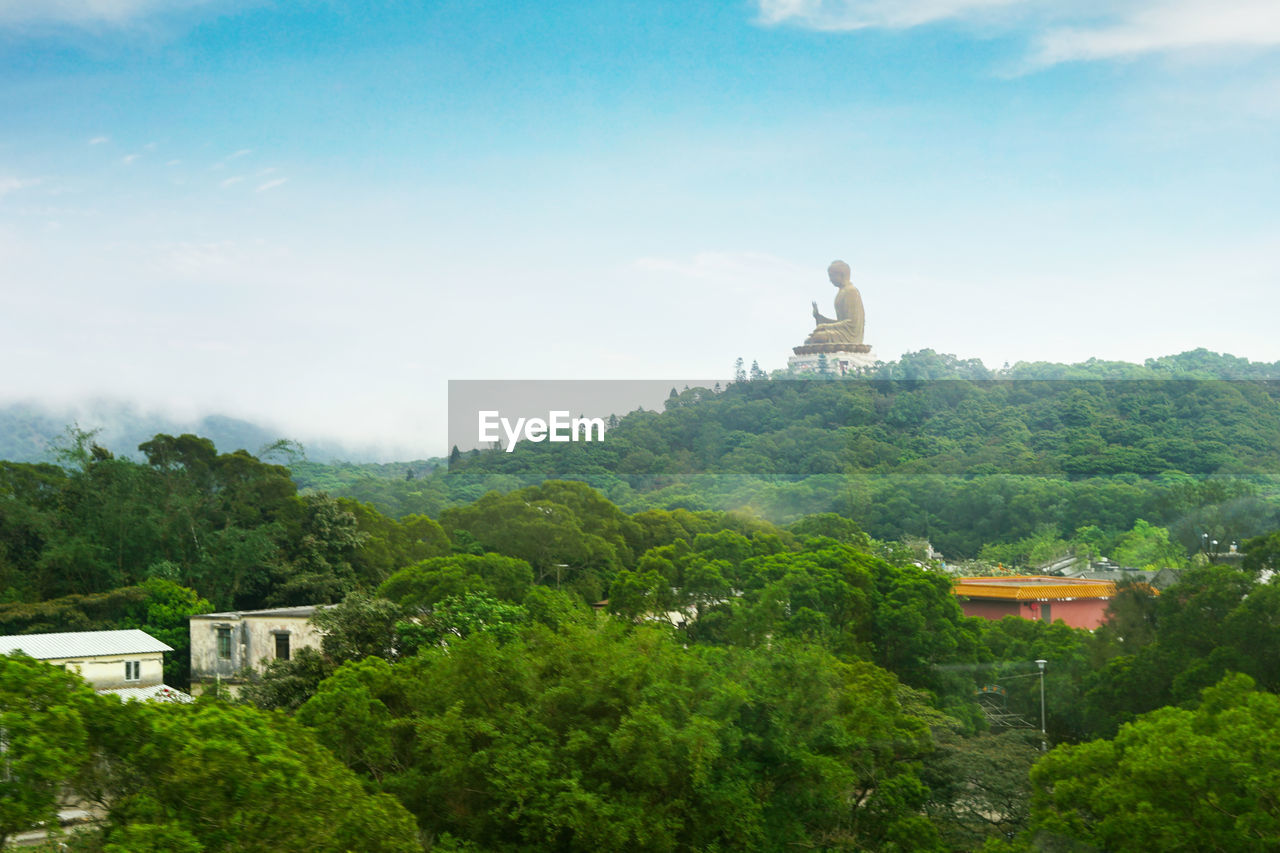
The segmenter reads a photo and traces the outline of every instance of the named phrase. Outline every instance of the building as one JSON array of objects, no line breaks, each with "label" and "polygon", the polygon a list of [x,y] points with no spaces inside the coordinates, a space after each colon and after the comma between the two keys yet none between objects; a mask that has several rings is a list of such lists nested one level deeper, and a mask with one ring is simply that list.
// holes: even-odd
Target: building
[{"label": "building", "polygon": [[190,701],[190,696],[163,683],[163,654],[173,648],[141,630],[140,629],[0,636],[0,653],[20,652],[32,658],[79,673],[98,693],[114,693],[124,699],[139,699],[169,701]]},{"label": "building", "polygon": [[190,618],[192,692],[198,695],[215,683],[222,685],[233,694],[237,693],[240,685],[265,671],[267,665],[276,660],[288,660],[301,648],[320,649],[321,632],[309,622],[315,612],[325,606],[304,606],[248,611],[232,611],[197,615]]},{"label": "building", "polygon": [[1083,579],[1092,579],[1112,581],[1116,583],[1125,582],[1144,584],[1157,592],[1162,592],[1177,583],[1181,577],[1182,569],[1164,568],[1156,570],[1143,570],[1127,569],[1103,571],[1095,571],[1091,570],[1079,572],[1076,577]]},{"label": "building", "polygon": [[965,614],[995,620],[1011,615],[1026,619],[1050,622],[1061,620],[1071,627],[1093,630],[1104,623],[1106,610],[1116,591],[1115,583],[1109,580],[1042,576],[1011,576],[1007,577],[978,577],[960,578],[955,581],[953,589]]}]

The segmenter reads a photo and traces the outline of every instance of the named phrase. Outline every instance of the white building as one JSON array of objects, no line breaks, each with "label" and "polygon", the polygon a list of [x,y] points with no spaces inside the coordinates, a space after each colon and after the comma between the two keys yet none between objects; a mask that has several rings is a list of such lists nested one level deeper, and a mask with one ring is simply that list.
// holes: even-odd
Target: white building
[{"label": "white building", "polygon": [[173,648],[138,629],[0,636],[0,654],[20,652],[30,657],[78,673],[99,693],[114,693],[124,699],[148,699],[166,701],[190,701],[189,695],[163,684],[163,654]]},{"label": "white building", "polygon": [[321,606],[310,605],[250,611],[230,611],[190,616],[192,692],[198,695],[216,682],[233,694],[237,693],[240,684],[261,674],[269,663],[276,660],[289,660],[301,647],[320,649],[321,633],[309,620]]}]

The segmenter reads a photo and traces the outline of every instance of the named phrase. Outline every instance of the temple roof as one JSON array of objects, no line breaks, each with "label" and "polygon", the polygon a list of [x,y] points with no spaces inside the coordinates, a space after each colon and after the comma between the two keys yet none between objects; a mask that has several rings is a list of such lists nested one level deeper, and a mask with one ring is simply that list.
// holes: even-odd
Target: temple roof
[{"label": "temple roof", "polygon": [[1116,589],[1115,583],[1108,580],[1038,576],[1012,576],[1008,577],[973,577],[956,579],[952,589],[956,595],[970,598],[1035,601],[1085,598],[1110,598],[1115,595]]}]

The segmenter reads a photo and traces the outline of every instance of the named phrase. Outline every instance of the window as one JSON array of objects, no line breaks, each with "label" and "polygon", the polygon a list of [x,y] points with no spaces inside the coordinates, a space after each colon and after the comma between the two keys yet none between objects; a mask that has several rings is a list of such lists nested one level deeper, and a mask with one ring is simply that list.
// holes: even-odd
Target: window
[{"label": "window", "polygon": [[125,681],[140,681],[140,661],[125,661]]},{"label": "window", "polygon": [[219,627],[217,630],[217,646],[218,658],[224,660],[231,660],[231,629],[228,627]]},{"label": "window", "polygon": [[277,660],[290,660],[290,635],[287,633],[277,633],[275,636],[275,656]]}]

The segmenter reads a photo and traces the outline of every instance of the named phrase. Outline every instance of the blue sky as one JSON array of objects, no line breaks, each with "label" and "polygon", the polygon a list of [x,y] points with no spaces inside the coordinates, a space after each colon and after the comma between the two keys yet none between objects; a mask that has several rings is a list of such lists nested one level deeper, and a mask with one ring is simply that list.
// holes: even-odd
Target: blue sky
[{"label": "blue sky", "polygon": [[0,356],[9,367],[0,397],[69,401],[109,395],[184,414],[214,410],[277,424],[285,434],[381,444],[396,456],[440,453],[448,378],[633,378],[725,375],[738,355],[776,369],[810,330],[809,300],[829,304],[828,261],[848,260],[868,310],[867,340],[884,359],[926,347],[999,364],[1021,360],[1141,359],[1202,346],[1265,361],[1280,360],[1272,319],[1280,312],[1280,11],[1271,0],[758,0],[754,2],[384,3],[160,0],[0,0]]}]

